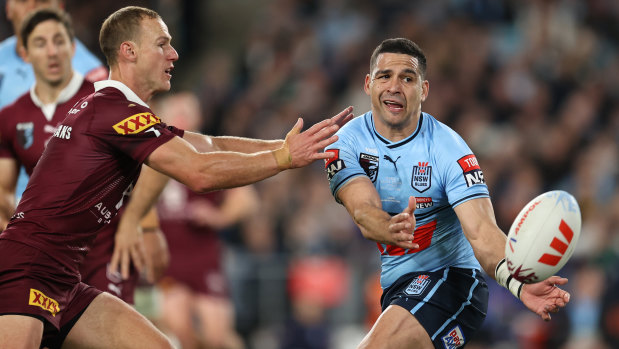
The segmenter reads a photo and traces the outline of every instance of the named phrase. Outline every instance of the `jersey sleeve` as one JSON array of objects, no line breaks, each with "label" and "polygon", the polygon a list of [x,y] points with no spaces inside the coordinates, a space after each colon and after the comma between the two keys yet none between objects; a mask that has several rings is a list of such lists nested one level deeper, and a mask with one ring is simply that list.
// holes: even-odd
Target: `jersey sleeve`
[{"label": "jersey sleeve", "polygon": [[[334,154],[332,158],[325,160],[325,169],[332,194],[338,203],[340,202],[337,196],[338,190],[346,183],[353,178],[359,176],[367,176],[363,168],[361,167],[357,157],[356,146],[353,137],[347,137],[346,133],[340,132],[338,135],[339,140],[332,144],[325,149],[326,152],[330,152]],[[345,131],[345,128],[340,131]]]},{"label": "jersey sleeve", "polygon": [[450,129],[449,132],[444,132],[443,136],[437,139],[435,145],[437,149],[436,156],[442,175],[442,181],[450,204],[454,207],[462,203],[475,198],[485,197],[489,197],[489,192],[484,180],[483,173],[475,156],[471,150],[461,137]]},{"label": "jersey sleeve", "polygon": [[97,136],[112,147],[121,152],[126,154],[138,162],[143,162],[154,150],[174,137],[183,135],[184,131],[173,126],[169,126],[164,123],[148,108],[135,106],[134,108],[127,108],[125,113],[118,116],[118,111],[113,111],[109,112],[116,117],[108,117],[109,115],[97,119],[104,121],[95,121],[96,125],[93,130]]}]

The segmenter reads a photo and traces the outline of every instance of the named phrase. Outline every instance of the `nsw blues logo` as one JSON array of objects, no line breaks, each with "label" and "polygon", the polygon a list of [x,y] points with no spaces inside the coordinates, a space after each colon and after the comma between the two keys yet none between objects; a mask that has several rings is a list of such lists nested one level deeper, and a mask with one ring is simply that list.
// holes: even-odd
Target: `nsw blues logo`
[{"label": "nsw blues logo", "polygon": [[33,139],[34,135],[33,134],[34,124],[31,122],[26,122],[24,123],[19,123],[16,125],[17,137],[20,146],[24,149],[28,149],[33,143]]},{"label": "nsw blues logo", "polygon": [[405,293],[412,296],[419,295],[423,292],[431,281],[429,276],[427,275],[420,275],[413,279],[413,280],[406,289]]},{"label": "nsw blues logo", "polygon": [[418,162],[418,166],[413,166],[411,182],[411,186],[416,190],[421,193],[427,190],[431,187],[432,166],[429,166],[429,162]]},{"label": "nsw blues logo", "polygon": [[370,178],[372,182],[375,182],[376,180],[379,168],[379,160],[378,156],[370,155],[361,152],[359,160],[360,165],[363,169],[368,177]]}]

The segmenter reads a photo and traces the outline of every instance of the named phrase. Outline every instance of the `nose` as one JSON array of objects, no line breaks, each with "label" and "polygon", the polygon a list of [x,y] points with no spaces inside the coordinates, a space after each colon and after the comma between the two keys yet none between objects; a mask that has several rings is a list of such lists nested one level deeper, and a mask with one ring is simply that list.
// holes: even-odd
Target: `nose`
[{"label": "nose", "polygon": [[169,56],[168,59],[172,61],[177,61],[179,58],[179,56],[177,52],[174,48],[173,46],[170,46],[171,49],[168,55]]},{"label": "nose", "polygon": [[387,91],[393,94],[402,92],[401,91],[401,80],[396,77],[394,77],[390,79],[387,86]]},{"label": "nose", "polygon": [[53,56],[57,54],[58,53],[58,49],[57,45],[52,42],[48,42],[46,46],[47,55],[49,56]]}]

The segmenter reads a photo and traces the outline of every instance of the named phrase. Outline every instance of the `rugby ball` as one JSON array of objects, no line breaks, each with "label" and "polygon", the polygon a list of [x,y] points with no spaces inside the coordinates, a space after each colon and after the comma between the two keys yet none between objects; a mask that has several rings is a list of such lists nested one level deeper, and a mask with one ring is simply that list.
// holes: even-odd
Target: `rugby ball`
[{"label": "rugby ball", "polygon": [[581,231],[581,213],[577,202],[573,196],[567,192],[558,190],[544,193],[535,198],[522,209],[511,226],[505,248],[506,264],[511,275],[516,279],[524,283],[536,283],[556,274],[566,263],[573,253]]}]

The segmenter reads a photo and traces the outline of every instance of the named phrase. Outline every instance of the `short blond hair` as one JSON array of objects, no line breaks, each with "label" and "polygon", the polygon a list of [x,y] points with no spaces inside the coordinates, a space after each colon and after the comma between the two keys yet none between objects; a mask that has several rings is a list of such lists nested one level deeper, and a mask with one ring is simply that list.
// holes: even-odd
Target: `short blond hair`
[{"label": "short blond hair", "polygon": [[140,24],[143,19],[161,19],[161,16],[153,10],[146,8],[135,6],[128,6],[118,10],[106,18],[101,28],[99,39],[101,49],[110,67],[117,64],[119,45],[126,41],[137,41],[140,31]]}]

